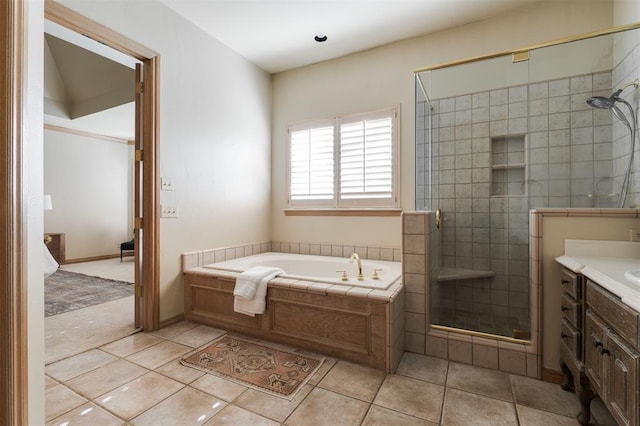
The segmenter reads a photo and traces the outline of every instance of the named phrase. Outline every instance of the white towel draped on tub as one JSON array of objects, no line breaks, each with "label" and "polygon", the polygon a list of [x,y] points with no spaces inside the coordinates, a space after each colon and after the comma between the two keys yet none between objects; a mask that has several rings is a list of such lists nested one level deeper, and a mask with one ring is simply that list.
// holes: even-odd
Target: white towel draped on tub
[{"label": "white towel draped on tub", "polygon": [[237,278],[234,290],[234,311],[251,316],[255,316],[255,314],[263,314],[266,309],[266,303],[267,285],[269,281],[278,275],[283,274],[285,271],[279,268],[257,266],[249,269],[240,274]]}]

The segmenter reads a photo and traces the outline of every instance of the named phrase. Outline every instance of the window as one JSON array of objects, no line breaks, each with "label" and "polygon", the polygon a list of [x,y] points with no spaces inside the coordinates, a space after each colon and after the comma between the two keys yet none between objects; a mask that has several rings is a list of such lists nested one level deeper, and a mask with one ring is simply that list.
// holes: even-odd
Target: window
[{"label": "window", "polygon": [[289,126],[289,206],[293,208],[393,208],[398,207],[398,112],[398,107],[385,110],[339,117],[331,119],[297,124]]}]

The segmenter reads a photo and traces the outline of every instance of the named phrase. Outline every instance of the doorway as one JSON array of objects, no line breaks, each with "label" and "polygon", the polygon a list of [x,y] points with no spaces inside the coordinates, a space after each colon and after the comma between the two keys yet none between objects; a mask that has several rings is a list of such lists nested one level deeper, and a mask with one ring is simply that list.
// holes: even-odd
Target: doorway
[{"label": "doorway", "polygon": [[52,264],[45,273],[45,365],[105,344],[136,331],[134,301],[134,258],[130,256],[119,258],[118,247],[133,237],[134,211],[135,68],[139,61],[46,19],[44,27],[44,193],[48,202],[44,212],[45,244],[58,265]]},{"label": "doorway", "polygon": [[158,274],[158,201],[156,181],[157,153],[157,85],[158,57],[157,53],[122,36],[52,1],[47,1],[45,5],[45,19],[107,46],[138,61],[136,68],[135,107],[135,137],[134,206],[133,211],[135,250],[134,261],[135,275],[135,327],[146,331],[155,329],[159,327]]},{"label": "doorway", "polygon": [[[28,298],[28,259],[34,259],[41,245],[33,244],[34,237],[29,235],[29,225],[35,222],[29,215],[40,202],[30,199],[26,180],[27,166],[21,152],[28,152],[38,146],[38,139],[28,141],[29,131],[27,112],[35,110],[29,107],[26,64],[27,50],[24,45],[28,33],[27,2],[23,0],[9,0],[0,6],[0,22],[6,36],[0,39],[0,52],[6,60],[0,68],[0,129],[2,141],[0,145],[0,217],[0,242],[0,275],[4,284],[0,287],[0,302],[3,327],[0,336],[0,360],[5,367],[0,372],[0,422],[4,424],[28,424],[29,403],[29,387],[38,386],[39,367],[28,363],[28,334],[29,327]],[[159,327],[159,251],[157,167],[158,101],[158,54],[52,1],[46,0],[45,5],[45,18],[110,46],[142,61],[139,107],[137,113],[140,135],[136,149],[141,179],[141,196],[136,225],[135,236],[138,247],[136,261],[139,286],[136,296],[141,328],[147,332]],[[32,81],[36,89],[42,82]]]}]

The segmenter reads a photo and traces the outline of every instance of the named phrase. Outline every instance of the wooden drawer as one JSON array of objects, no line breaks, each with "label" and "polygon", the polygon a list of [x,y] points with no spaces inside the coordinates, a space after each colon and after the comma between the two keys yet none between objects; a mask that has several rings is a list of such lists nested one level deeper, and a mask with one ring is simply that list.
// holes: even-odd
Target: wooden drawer
[{"label": "wooden drawer", "polygon": [[586,311],[584,336],[585,342],[585,356],[584,360],[585,368],[585,372],[590,381],[592,387],[596,393],[606,399],[603,393],[603,379],[605,379],[605,362],[601,353],[604,348],[607,331],[607,326],[589,309]]},{"label": "wooden drawer", "polygon": [[619,424],[638,425],[640,418],[640,385],[639,381],[640,363],[640,353],[631,348],[616,335],[613,333],[607,336],[606,348],[608,351],[609,368],[607,377],[608,381],[608,393],[607,397],[609,404],[611,413]]},{"label": "wooden drawer", "polygon": [[565,319],[578,330],[582,330],[581,317],[581,304],[568,294],[566,292],[562,297],[561,305],[562,317]]},{"label": "wooden drawer", "polygon": [[637,347],[640,345],[639,328],[640,314],[621,302],[618,298],[606,290],[589,280],[587,280],[587,292],[586,301],[589,308],[598,313],[602,318],[606,318],[607,323],[618,332],[617,333]]},{"label": "wooden drawer", "polygon": [[561,273],[561,284],[565,292],[571,295],[576,300],[580,299],[582,295],[581,292],[580,280],[579,276],[568,270],[562,268]]},{"label": "wooden drawer", "polygon": [[571,325],[567,320],[563,318],[561,326],[561,344],[578,360],[582,360],[581,347],[581,332]]}]

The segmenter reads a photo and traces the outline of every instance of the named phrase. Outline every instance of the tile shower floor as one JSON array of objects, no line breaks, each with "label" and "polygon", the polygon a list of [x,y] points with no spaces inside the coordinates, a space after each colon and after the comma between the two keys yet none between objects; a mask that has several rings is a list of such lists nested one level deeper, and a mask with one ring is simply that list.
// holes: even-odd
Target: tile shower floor
[{"label": "tile shower floor", "polygon": [[[180,358],[223,334],[222,330],[186,322],[182,322],[153,333],[139,333],[47,365],[45,381],[46,420],[48,425],[246,425],[460,425],[576,425],[575,414],[580,410],[575,394],[564,392],[556,385],[528,378],[405,352],[396,375],[347,362],[329,358],[292,401],[268,395],[179,364]],[[592,424],[615,424],[597,399]]]}]

